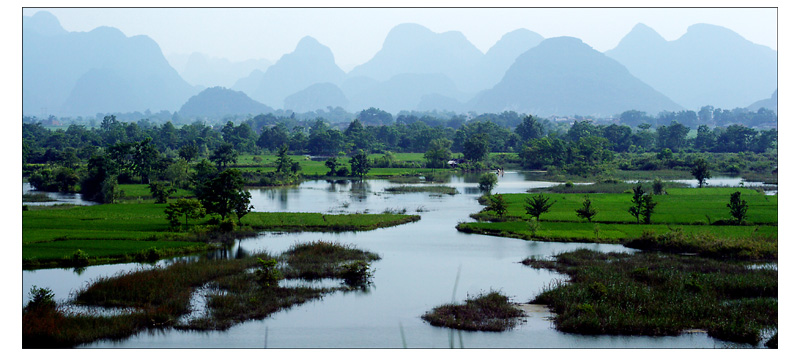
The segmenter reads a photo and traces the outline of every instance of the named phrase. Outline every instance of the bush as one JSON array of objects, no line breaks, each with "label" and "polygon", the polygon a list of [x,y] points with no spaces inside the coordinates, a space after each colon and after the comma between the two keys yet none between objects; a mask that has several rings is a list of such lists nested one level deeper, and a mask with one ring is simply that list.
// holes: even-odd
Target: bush
[{"label": "bush", "polygon": [[361,286],[370,283],[370,279],[373,275],[369,263],[362,260],[357,260],[343,265],[342,277],[347,285],[352,286]]},{"label": "bush", "polygon": [[54,299],[54,293],[48,288],[40,288],[35,285],[30,288],[29,295],[30,300],[26,306],[24,310],[26,311],[39,310],[51,310],[55,309],[57,304]]},{"label": "bush", "polygon": [[89,265],[89,259],[87,254],[83,251],[79,249],[73,253],[73,254],[70,259],[70,262],[72,266],[80,267]]},{"label": "bush", "polygon": [[258,257],[258,267],[255,272],[256,278],[261,284],[267,287],[276,287],[279,280],[283,279],[282,273],[276,268],[277,262],[274,258],[266,261]]}]

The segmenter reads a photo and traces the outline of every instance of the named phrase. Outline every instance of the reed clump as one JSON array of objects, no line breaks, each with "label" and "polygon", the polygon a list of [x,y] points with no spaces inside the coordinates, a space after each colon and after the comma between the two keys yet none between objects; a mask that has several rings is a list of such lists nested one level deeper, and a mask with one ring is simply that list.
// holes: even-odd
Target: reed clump
[{"label": "reed clump", "polygon": [[510,298],[496,291],[491,291],[488,293],[484,293],[472,298],[468,298],[464,304],[446,304],[435,308],[422,316],[422,319],[435,326],[440,326],[463,330],[478,331],[503,331],[515,327],[519,318],[524,316],[524,312],[516,307],[510,302]]}]

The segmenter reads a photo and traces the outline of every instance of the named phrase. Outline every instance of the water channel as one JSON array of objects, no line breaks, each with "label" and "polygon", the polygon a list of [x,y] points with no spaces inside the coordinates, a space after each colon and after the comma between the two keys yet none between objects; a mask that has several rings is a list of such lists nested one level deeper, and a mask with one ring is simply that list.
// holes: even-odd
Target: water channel
[{"label": "water channel", "polygon": [[[518,262],[531,255],[548,256],[580,247],[603,251],[633,251],[619,245],[599,244],[534,242],[515,239],[459,233],[454,227],[459,221],[469,221],[468,215],[479,210],[476,176],[454,176],[447,185],[458,188],[460,195],[434,195],[427,193],[398,194],[386,193],[384,189],[395,184],[382,180],[351,182],[306,181],[298,187],[250,190],[255,211],[347,213],[406,209],[408,213],[421,215],[420,222],[366,232],[330,233],[262,233],[254,238],[240,240],[223,255],[234,256],[240,251],[267,251],[277,254],[300,242],[321,240],[341,242],[380,254],[382,259],[373,263],[374,273],[373,284],[363,291],[333,293],[317,300],[276,313],[265,319],[243,323],[223,332],[191,332],[171,330],[142,332],[122,341],[102,341],[83,346],[93,348],[449,348],[713,348],[743,346],[713,339],[702,333],[688,333],[674,337],[586,336],[557,332],[548,318],[550,314],[544,310],[530,312],[521,325],[508,332],[460,332],[429,325],[420,318],[422,314],[439,305],[492,290],[501,291],[517,302],[526,303],[548,285],[564,277],[549,271],[529,268]],[[148,266],[135,264],[89,266],[78,273],[72,269],[46,269],[23,272],[23,295],[34,285],[52,288],[60,301],[67,301],[71,292],[100,277]],[[519,193],[531,188],[555,184],[538,180],[535,174],[507,172],[500,178],[494,193]]]}]

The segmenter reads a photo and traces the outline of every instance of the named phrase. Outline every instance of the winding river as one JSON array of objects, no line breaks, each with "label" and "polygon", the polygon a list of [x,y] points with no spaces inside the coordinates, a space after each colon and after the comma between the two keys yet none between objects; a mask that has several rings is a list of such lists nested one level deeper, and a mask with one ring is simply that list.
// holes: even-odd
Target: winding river
[{"label": "winding river", "polygon": [[[380,254],[382,259],[373,263],[374,273],[373,284],[365,290],[353,292],[337,292],[316,300],[276,313],[265,319],[243,323],[223,332],[193,332],[172,330],[143,332],[121,341],[102,341],[83,346],[91,348],[458,348],[711,348],[743,346],[713,339],[702,333],[688,333],[674,337],[586,336],[558,332],[553,327],[546,310],[532,310],[519,327],[507,332],[460,332],[429,325],[420,318],[423,313],[439,305],[492,290],[501,291],[517,302],[526,303],[547,286],[564,277],[553,272],[526,267],[519,262],[530,255],[551,256],[559,252],[582,248],[604,251],[633,251],[619,245],[539,242],[460,233],[454,228],[458,222],[470,220],[468,215],[481,209],[477,201],[477,176],[453,176],[447,185],[458,188],[460,195],[437,195],[426,193],[396,194],[384,192],[385,187],[397,185],[384,180],[370,180],[359,182],[308,181],[295,188],[251,189],[252,203],[257,211],[345,213],[360,212],[379,213],[387,209],[422,215],[419,222],[367,232],[330,233],[261,233],[257,237],[241,240],[221,255],[234,256],[240,251],[267,251],[277,254],[300,242],[321,240],[345,243]],[[71,292],[99,277],[150,266],[134,264],[90,266],[78,272],[72,269],[46,269],[23,272],[23,304],[27,302],[27,291],[34,285],[53,289],[58,300],[67,301]],[[494,193],[519,193],[531,188],[556,184],[537,180],[536,174],[505,172],[494,189]]]}]

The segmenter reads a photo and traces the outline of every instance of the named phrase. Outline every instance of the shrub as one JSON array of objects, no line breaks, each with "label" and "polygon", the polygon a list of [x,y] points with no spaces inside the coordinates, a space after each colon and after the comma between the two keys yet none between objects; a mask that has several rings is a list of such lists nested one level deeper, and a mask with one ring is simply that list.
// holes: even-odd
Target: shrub
[{"label": "shrub", "polygon": [[342,277],[347,285],[352,286],[361,286],[370,283],[370,279],[373,275],[373,273],[370,269],[369,263],[362,260],[357,260],[343,265],[342,268]]},{"label": "shrub", "polygon": [[26,311],[39,310],[50,310],[55,309],[57,304],[54,299],[54,293],[48,288],[40,288],[35,285],[30,288],[29,295],[30,300],[26,306],[24,310]]},{"label": "shrub", "polygon": [[257,258],[258,266],[255,272],[256,278],[258,282],[267,287],[274,287],[278,285],[277,282],[283,278],[282,274],[276,267],[278,262],[273,258],[266,261],[260,258]]},{"label": "shrub", "polygon": [[70,262],[72,266],[87,266],[89,263],[89,259],[87,254],[83,251],[79,249],[78,248],[73,254],[70,259]]}]

